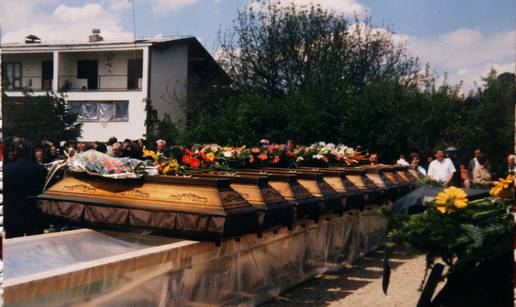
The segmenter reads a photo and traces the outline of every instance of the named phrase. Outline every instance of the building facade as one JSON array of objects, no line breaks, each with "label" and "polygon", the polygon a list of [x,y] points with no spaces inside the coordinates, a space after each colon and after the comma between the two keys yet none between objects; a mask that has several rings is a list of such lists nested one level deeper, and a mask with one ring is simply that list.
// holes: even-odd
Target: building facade
[{"label": "building facade", "polygon": [[3,44],[2,49],[2,86],[7,97],[23,97],[27,95],[45,95],[49,92],[64,96],[71,111],[78,113],[82,126],[82,141],[105,141],[110,137],[137,139],[145,136],[146,104],[149,99],[161,118],[167,112],[180,130],[186,123],[185,103],[190,92],[225,74],[212,57],[195,37],[183,37],[171,39],[145,39],[134,41],[106,42],[98,34],[94,33],[86,43],[57,43],[27,42],[23,44]]}]

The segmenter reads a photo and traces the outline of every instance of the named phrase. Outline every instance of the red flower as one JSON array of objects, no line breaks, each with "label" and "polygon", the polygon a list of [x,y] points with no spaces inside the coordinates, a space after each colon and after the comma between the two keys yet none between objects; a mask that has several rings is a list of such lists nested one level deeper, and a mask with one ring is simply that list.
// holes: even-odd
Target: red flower
[{"label": "red flower", "polygon": [[268,155],[265,153],[260,154],[258,157],[261,161],[264,161],[268,160]]},{"label": "red flower", "polygon": [[254,156],[251,155],[249,158],[249,162],[250,164],[254,163],[254,159],[255,161]]},{"label": "red flower", "polygon": [[323,156],[322,159],[323,161],[328,162],[329,160],[327,156]]},{"label": "red flower", "polygon": [[188,155],[183,155],[182,159],[182,163],[185,165],[190,165],[191,161],[191,157]]},{"label": "red flower", "polygon": [[273,159],[272,163],[275,164],[279,163],[280,161],[280,157],[279,156],[275,156]]},{"label": "red flower", "polygon": [[260,149],[258,148],[253,148],[252,147],[251,152],[255,154],[260,153]]},{"label": "red flower", "polygon": [[201,162],[198,158],[192,157],[190,159],[190,163],[191,167],[196,169],[199,168],[200,168]]},{"label": "red flower", "polygon": [[185,148],[184,150],[187,155],[191,156],[192,154],[192,153],[189,149]]}]

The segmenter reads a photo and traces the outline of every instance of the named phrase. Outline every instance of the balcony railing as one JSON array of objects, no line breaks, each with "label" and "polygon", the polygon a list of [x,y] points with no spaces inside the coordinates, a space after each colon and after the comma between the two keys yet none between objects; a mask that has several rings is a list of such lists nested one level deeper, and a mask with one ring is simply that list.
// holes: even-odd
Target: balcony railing
[{"label": "balcony railing", "polygon": [[127,75],[97,75],[77,77],[77,75],[63,75],[59,77],[59,90],[62,91],[139,91],[142,87],[142,79]]},{"label": "balcony railing", "polygon": [[26,90],[39,91],[47,91],[52,90],[52,83],[53,77],[44,77],[40,75],[35,76],[24,76],[20,78],[16,78],[7,76],[4,76],[2,81],[4,89],[8,91],[22,91]]}]

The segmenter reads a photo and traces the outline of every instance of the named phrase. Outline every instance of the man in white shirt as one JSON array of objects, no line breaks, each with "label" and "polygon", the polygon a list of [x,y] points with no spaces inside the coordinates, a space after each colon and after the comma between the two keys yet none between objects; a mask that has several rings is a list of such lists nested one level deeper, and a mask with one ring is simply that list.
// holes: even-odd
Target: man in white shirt
[{"label": "man in white shirt", "polygon": [[428,176],[433,180],[437,181],[441,183],[445,186],[449,185],[453,176],[456,171],[455,167],[450,159],[445,159],[444,151],[439,149],[435,153],[435,159],[430,164],[428,170]]}]

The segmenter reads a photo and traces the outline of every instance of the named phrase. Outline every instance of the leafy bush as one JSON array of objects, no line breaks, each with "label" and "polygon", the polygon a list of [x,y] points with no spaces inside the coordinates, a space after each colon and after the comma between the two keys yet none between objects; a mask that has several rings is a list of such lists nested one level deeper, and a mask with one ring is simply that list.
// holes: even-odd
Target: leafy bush
[{"label": "leafy bush", "polygon": [[24,97],[12,97],[4,96],[2,109],[3,115],[3,130],[4,136],[8,138],[17,137],[22,137],[33,142],[38,143],[44,140],[48,140],[54,143],[64,140],[75,140],[81,136],[81,123],[77,122],[77,114],[72,113],[68,108],[64,97],[50,94],[43,96],[37,96],[27,95]]}]

